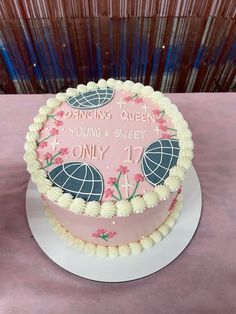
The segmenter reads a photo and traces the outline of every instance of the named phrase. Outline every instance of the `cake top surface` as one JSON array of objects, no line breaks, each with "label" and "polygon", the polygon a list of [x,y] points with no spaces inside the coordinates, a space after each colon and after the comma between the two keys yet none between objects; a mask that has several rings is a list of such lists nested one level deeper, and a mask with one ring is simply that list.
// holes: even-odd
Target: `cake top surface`
[{"label": "cake top surface", "polygon": [[34,119],[34,123],[30,127],[26,138],[25,153],[28,169],[40,192],[63,207],[68,208],[85,206],[89,208],[88,215],[95,215],[110,216],[109,209],[113,208],[113,213],[122,216],[126,216],[133,212],[142,212],[145,208],[155,206],[158,202],[167,198],[171,192],[178,190],[192,159],[193,143],[188,125],[175,105],[171,104],[170,100],[159,92],[155,92],[151,87],[129,81],[124,82],[111,79],[107,81],[101,79],[98,83],[90,82],[86,85],[80,85],[75,89],[69,88],[66,93],[60,93],[54,98],[48,100],[47,105],[40,108],[39,113]]}]

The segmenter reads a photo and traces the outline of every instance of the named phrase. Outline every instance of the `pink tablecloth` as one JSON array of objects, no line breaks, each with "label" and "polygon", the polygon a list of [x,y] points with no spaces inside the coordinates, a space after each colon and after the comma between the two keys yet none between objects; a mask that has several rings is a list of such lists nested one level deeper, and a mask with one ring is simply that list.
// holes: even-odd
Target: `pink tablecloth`
[{"label": "pink tablecloth", "polygon": [[92,282],[69,273],[52,262],[40,249],[32,236],[27,223],[25,211],[25,194],[29,176],[22,158],[25,134],[28,126],[41,105],[45,103],[48,95],[0,96],[0,167],[0,280],[0,313],[40,314],[45,313],[69,314],[78,313],[94,314],[99,313],[134,313],[189,314],[200,313],[229,314],[236,313],[236,155],[236,94],[213,94],[172,94],[168,96],[178,105],[192,128],[195,145],[195,155],[194,164],[199,175],[203,194],[203,209],[200,224],[193,240],[184,252],[172,263],[161,271],[143,279],[132,282],[112,284]]}]

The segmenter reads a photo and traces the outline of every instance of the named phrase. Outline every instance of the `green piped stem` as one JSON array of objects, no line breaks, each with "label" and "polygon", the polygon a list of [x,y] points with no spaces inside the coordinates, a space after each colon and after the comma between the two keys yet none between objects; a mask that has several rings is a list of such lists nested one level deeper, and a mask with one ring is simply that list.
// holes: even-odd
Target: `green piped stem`
[{"label": "green piped stem", "polygon": [[119,188],[119,183],[122,173],[123,172],[120,172],[117,178],[117,180],[115,184],[114,182],[114,187],[115,187],[119,195],[119,199],[117,198],[115,199],[120,200],[122,200],[122,196]]},{"label": "green piped stem", "polygon": [[50,164],[49,164],[45,166],[40,169],[45,169],[49,167],[50,166],[52,165]]},{"label": "green piped stem", "polygon": [[52,119],[56,120],[55,115],[46,115],[50,118],[54,118]]},{"label": "green piped stem", "polygon": [[42,142],[50,138],[51,137],[53,136],[51,135],[49,135],[49,136],[37,142],[37,146],[38,145]]},{"label": "green piped stem", "polygon": [[134,197],[140,182],[139,180],[136,184],[136,185],[133,192],[131,196],[126,199],[129,201]]},{"label": "green piped stem", "polygon": [[60,155],[60,152],[59,152],[54,155],[52,157],[50,161],[51,166],[52,164],[52,163],[55,157],[56,157]]},{"label": "green piped stem", "polygon": [[119,201],[120,199],[113,194],[112,193],[112,197]]},{"label": "green piped stem", "polygon": [[59,152],[54,155],[52,157],[49,162],[48,158],[47,161],[46,159],[47,165],[43,167],[41,168],[44,169],[45,169],[54,164],[53,163],[54,158],[58,156],[59,154],[60,156],[60,152]]},{"label": "green piped stem", "polygon": [[108,241],[108,235],[107,234],[103,234],[99,236],[101,238],[106,241]]}]

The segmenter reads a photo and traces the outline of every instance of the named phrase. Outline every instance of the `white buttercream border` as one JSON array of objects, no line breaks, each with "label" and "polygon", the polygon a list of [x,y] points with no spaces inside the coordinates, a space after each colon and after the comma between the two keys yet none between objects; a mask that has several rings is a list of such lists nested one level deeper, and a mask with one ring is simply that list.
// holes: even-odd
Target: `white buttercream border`
[{"label": "white buttercream border", "polygon": [[45,204],[44,207],[45,213],[48,218],[50,223],[52,226],[54,231],[65,241],[67,245],[72,246],[85,251],[90,255],[96,255],[100,257],[108,257],[127,256],[133,254],[139,254],[144,250],[150,248],[154,245],[162,240],[171,230],[175,224],[181,212],[182,206],[182,193],[178,195],[176,204],[170,214],[162,224],[157,229],[147,236],[144,236],[141,240],[123,245],[119,246],[103,246],[90,243],[80,239],[74,236],[64,228],[53,214],[51,209]]},{"label": "white buttercream border", "polygon": [[[27,164],[27,169],[40,192],[46,195],[50,200],[55,202],[60,206],[78,213],[85,213],[90,216],[100,216],[104,217],[121,216],[128,216],[133,213],[139,213],[148,208],[156,207],[159,202],[167,199],[171,192],[177,191],[183,182],[186,172],[191,165],[193,156],[193,146],[192,135],[187,123],[178,109],[176,105],[172,104],[169,98],[165,97],[161,92],[156,91],[150,86],[145,86],[140,83],[135,83],[128,80],[124,82],[110,78],[107,81],[103,79],[99,80],[98,83],[90,82],[86,85],[80,84],[75,88],[68,88],[66,93],[58,93],[55,98],[51,98],[47,100],[47,104],[41,107],[37,116],[35,116],[34,121],[29,127],[29,130],[26,136],[25,150],[24,159]],[[70,97],[99,88],[104,88],[111,87],[117,90],[123,89],[139,93],[143,96],[152,98],[154,104],[156,104],[167,113],[177,130],[177,137],[180,149],[177,165],[170,169],[170,173],[162,185],[158,185],[151,191],[144,193],[143,198],[129,201],[122,201],[122,204],[118,202],[109,210],[104,210],[105,206],[99,202],[87,202],[81,199],[79,209],[75,206],[78,202],[78,198],[73,199],[71,193],[65,193],[62,189],[53,186],[51,181],[47,178],[47,174],[45,170],[41,169],[41,165],[37,158],[36,150],[37,146],[36,142],[39,135],[38,133],[47,119],[47,115],[51,113],[56,108]]]}]

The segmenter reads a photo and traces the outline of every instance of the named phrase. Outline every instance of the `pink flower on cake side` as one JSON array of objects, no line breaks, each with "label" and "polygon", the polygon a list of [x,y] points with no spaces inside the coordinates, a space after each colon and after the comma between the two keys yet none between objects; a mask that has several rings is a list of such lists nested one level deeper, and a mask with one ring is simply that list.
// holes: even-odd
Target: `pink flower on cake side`
[{"label": "pink flower on cake side", "polygon": [[124,166],[120,165],[120,167],[116,170],[122,173],[123,175],[129,172],[128,168]]},{"label": "pink flower on cake side", "polygon": [[56,121],[54,122],[57,127],[62,126],[63,126],[63,121],[58,120],[54,120]]},{"label": "pink flower on cake side", "polygon": [[59,165],[63,163],[63,159],[59,157],[58,157],[54,159],[54,163],[55,165]]},{"label": "pink flower on cake side", "polygon": [[47,160],[52,158],[52,154],[48,152],[44,155],[44,159]]},{"label": "pink flower on cake side", "polygon": [[109,180],[108,178],[107,184],[112,185],[114,185],[116,183],[117,179],[114,177],[109,177]]},{"label": "pink flower on cake side", "polygon": [[115,232],[109,232],[108,235],[109,239],[114,237],[117,233]]},{"label": "pink flower on cake side", "polygon": [[97,232],[100,234],[108,232],[104,229],[98,229]]},{"label": "pink flower on cake side", "polygon": [[48,143],[45,141],[43,141],[39,143],[38,146],[40,148],[44,148],[48,146]]},{"label": "pink flower on cake side", "polygon": [[169,209],[169,211],[172,211],[174,208],[177,202],[177,198],[178,196],[182,191],[182,185],[178,190],[177,194],[173,200],[171,205]]},{"label": "pink flower on cake side", "polygon": [[96,238],[100,238],[106,241],[108,241],[108,239],[110,239],[114,237],[117,233],[112,231],[108,232],[107,230],[103,229],[98,229],[96,232],[92,233],[92,236]]},{"label": "pink flower on cake side", "polygon": [[104,193],[105,198],[108,198],[113,196],[113,190],[109,188],[105,190]]},{"label": "pink flower on cake side", "polygon": [[65,111],[58,111],[56,114],[56,116],[61,117],[63,117],[65,113],[63,112]]},{"label": "pink flower on cake side", "polygon": [[61,155],[62,156],[66,155],[67,153],[68,155],[68,148],[61,148],[59,151],[59,152]]},{"label": "pink flower on cake side", "polygon": [[91,234],[93,235],[92,236],[96,238],[99,238],[101,236],[96,232]]},{"label": "pink flower on cake side", "polygon": [[50,134],[53,136],[58,135],[59,132],[58,129],[53,128],[50,130]]}]

